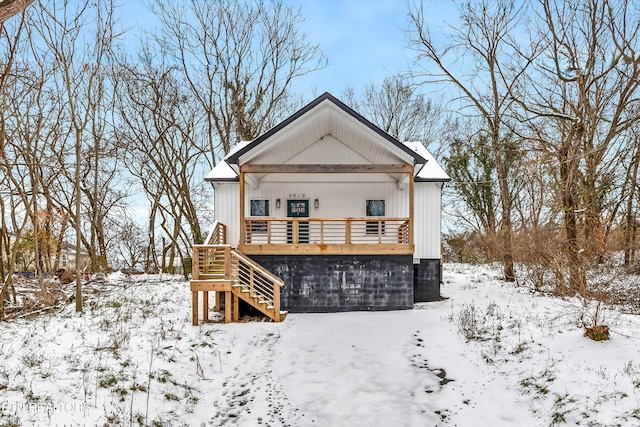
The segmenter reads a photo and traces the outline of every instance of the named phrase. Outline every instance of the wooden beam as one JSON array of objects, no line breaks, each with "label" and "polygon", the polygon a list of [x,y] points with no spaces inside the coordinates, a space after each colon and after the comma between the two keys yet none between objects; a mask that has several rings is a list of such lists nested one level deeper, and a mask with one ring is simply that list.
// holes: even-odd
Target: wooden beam
[{"label": "wooden beam", "polygon": [[414,242],[414,184],[414,178],[413,174],[409,174],[409,243],[413,248]]},{"label": "wooden beam", "polygon": [[244,173],[342,173],[398,173],[413,174],[414,169],[413,165],[407,164],[245,164],[240,166],[240,177],[241,187],[244,180],[242,177]]},{"label": "wooden beam", "polygon": [[245,174],[241,169],[239,175],[239,181],[240,213],[240,220],[239,224],[240,228],[240,238],[239,243],[241,244],[245,242],[245,229],[244,225],[245,211]]},{"label": "wooden beam", "polygon": [[190,285],[191,291],[214,291],[219,292],[230,291],[233,283],[231,280],[211,280],[202,279],[198,280],[191,280]]}]

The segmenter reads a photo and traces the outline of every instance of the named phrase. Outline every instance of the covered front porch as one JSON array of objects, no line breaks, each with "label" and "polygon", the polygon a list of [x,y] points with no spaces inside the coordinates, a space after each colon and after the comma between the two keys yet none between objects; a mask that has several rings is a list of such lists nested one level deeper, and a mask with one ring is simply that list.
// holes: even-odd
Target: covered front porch
[{"label": "covered front porch", "polygon": [[[239,224],[238,249],[249,255],[273,255],[356,254],[369,255],[414,253],[414,166],[405,164],[368,165],[364,164],[331,164],[263,165],[247,164],[239,167]],[[376,205],[375,212],[369,212],[372,204]],[[261,204],[259,209],[254,209],[254,204]]]}]

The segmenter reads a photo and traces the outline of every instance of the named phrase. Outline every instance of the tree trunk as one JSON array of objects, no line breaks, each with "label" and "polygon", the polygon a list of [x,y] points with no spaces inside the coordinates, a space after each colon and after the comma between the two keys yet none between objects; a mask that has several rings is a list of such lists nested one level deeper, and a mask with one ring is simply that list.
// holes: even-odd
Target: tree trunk
[{"label": "tree trunk", "polygon": [[624,242],[625,242],[624,251],[624,265],[628,267],[634,262],[635,233],[636,225],[635,216],[633,212],[637,181],[638,168],[640,161],[640,150],[637,146],[632,161],[632,165],[627,174],[627,181],[629,184],[629,193],[627,197],[627,201],[625,221]]}]

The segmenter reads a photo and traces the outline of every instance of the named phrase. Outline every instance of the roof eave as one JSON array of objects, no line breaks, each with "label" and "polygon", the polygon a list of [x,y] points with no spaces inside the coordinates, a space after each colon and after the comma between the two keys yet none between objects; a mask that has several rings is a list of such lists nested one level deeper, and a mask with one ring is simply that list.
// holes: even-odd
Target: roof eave
[{"label": "roof eave", "polygon": [[451,178],[422,178],[416,177],[414,180],[414,182],[450,182],[451,180]]}]

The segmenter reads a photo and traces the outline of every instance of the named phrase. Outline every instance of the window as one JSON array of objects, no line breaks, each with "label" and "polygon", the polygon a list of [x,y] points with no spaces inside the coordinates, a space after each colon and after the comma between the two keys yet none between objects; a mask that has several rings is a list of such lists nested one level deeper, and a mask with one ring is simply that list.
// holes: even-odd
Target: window
[{"label": "window", "polygon": [[[385,216],[385,200],[379,199],[367,199],[366,202],[366,216]],[[385,230],[385,226],[384,222],[378,222],[368,221],[366,224],[366,234],[384,234]]]},{"label": "window", "polygon": [[68,258],[66,254],[62,254],[61,257],[61,267],[67,267],[68,262]]},{"label": "window", "polygon": [[[265,199],[250,199],[250,216],[265,217],[270,216],[270,207],[269,200]],[[267,232],[267,221],[256,221],[251,223],[251,232]]]}]

